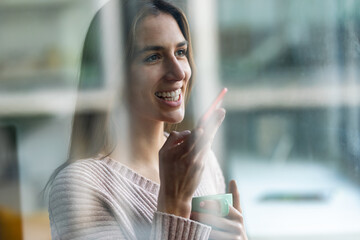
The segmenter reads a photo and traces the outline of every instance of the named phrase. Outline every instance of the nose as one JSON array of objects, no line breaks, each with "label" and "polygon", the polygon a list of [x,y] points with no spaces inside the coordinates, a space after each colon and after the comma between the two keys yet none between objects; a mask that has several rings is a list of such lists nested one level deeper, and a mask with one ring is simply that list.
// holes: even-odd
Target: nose
[{"label": "nose", "polygon": [[169,58],[167,62],[167,66],[166,79],[170,81],[183,81],[181,80],[185,79],[185,72],[181,63],[174,55],[173,57]]}]

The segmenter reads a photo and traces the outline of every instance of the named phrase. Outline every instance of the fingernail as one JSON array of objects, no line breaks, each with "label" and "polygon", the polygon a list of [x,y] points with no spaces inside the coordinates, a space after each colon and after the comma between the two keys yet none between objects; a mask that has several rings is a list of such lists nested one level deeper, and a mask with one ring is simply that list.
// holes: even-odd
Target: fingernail
[{"label": "fingernail", "polygon": [[203,208],[204,206],[205,208],[205,202],[203,201],[202,200],[199,204],[199,206]]},{"label": "fingernail", "polygon": [[175,131],[171,131],[169,135],[172,136],[177,134],[179,132]]}]

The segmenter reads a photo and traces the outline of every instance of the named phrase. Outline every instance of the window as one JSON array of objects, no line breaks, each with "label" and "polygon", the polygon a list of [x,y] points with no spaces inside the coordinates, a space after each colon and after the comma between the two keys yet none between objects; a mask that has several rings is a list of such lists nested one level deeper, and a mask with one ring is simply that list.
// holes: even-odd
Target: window
[{"label": "window", "polygon": [[[174,0],[188,15],[192,33],[197,71],[197,77],[185,125],[192,127],[223,85],[229,89],[223,104],[228,113],[215,141],[214,149],[222,166],[226,180],[237,179],[249,239],[256,240],[264,239],[351,240],[360,239],[360,42],[360,1],[350,0],[303,1],[294,0]],[[76,101],[80,57],[86,30],[93,15],[107,0],[32,0],[0,1],[0,239],[50,239],[50,230],[46,203],[39,196],[53,170],[67,158],[72,119]],[[94,76],[86,82],[86,90],[80,94],[84,102],[83,110],[105,109],[108,92],[113,85]],[[112,41],[111,35],[104,34],[103,39]]]}]

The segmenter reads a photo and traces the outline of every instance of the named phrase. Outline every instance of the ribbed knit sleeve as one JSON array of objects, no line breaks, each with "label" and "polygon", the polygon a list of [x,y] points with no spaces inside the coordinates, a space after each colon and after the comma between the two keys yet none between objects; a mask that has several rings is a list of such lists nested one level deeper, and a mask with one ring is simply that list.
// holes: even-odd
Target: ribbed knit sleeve
[{"label": "ribbed knit sleeve", "polygon": [[49,199],[49,215],[53,240],[82,239],[86,240],[97,239],[120,239],[182,240],[188,239],[201,240],[208,239],[211,229],[210,227],[195,221],[177,216],[156,211],[157,205],[157,196],[159,185],[148,180],[122,165],[108,159],[103,161],[90,159],[91,160],[80,160],[68,166],[59,173],[52,184]]},{"label": "ribbed knit sleeve", "polygon": [[129,239],[122,230],[118,222],[108,208],[109,201],[104,193],[101,192],[96,186],[96,181],[91,181],[92,175],[85,169],[81,169],[76,166],[65,169],[57,176],[54,182],[50,193],[49,206],[49,214],[51,226],[52,240],[83,239]]},{"label": "ribbed knit sleeve", "polygon": [[190,240],[194,239],[201,240],[205,240],[209,238],[211,227],[202,224],[192,220],[173,215],[160,212],[155,212],[150,237],[151,240],[165,239],[178,240]]}]

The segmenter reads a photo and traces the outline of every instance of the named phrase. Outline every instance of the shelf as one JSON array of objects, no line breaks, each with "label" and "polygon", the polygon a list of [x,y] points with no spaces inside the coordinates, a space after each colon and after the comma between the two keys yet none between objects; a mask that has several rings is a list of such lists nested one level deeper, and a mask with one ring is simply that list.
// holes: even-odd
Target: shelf
[{"label": "shelf", "polygon": [[242,111],[263,109],[286,109],[309,108],[327,108],[345,106],[360,106],[360,85],[349,84],[347,85],[331,85],[305,86],[299,87],[295,86],[291,87],[275,88],[230,88],[228,93],[224,100],[224,107],[228,110],[238,110]]},{"label": "shelf", "polygon": [[[327,108],[343,106],[360,106],[360,97],[358,94],[360,91],[360,85],[348,85],[346,86],[326,86],[288,87],[275,89],[267,88],[256,88],[238,89],[230,88],[228,93],[224,100],[224,107],[229,111],[249,111],[262,109],[292,109],[315,108]],[[67,114],[74,112],[77,95],[76,90],[42,90],[44,91],[28,92],[0,93],[0,117],[44,115]],[[80,110],[103,110],[108,107],[109,99],[109,91],[103,90],[89,90],[81,93],[81,99],[83,103]]]},{"label": "shelf", "polygon": [[[0,94],[0,117],[22,117],[40,115],[47,115],[70,114],[74,112],[76,102],[78,95],[76,91],[47,91],[23,93],[4,93]],[[86,91],[81,93],[80,98],[83,104],[79,110],[81,111],[88,110],[103,110],[108,108],[110,91],[99,91],[93,90],[91,91]]]},{"label": "shelf", "polygon": [[25,10],[23,9],[29,10],[29,9],[37,11],[46,10],[58,10],[64,7],[77,4],[84,4],[93,6],[96,8],[98,8],[108,2],[108,0],[79,0],[75,1],[71,0],[1,0],[0,3],[0,11],[5,10]]},{"label": "shelf", "polygon": [[10,95],[12,93],[27,92],[52,89],[72,89],[76,86],[77,82],[76,77],[76,69],[41,69],[37,70],[29,69],[24,69],[20,68],[18,71],[5,69],[0,74],[0,95],[5,93]]},{"label": "shelf", "polygon": [[1,81],[14,81],[32,78],[48,79],[60,76],[70,77],[76,74],[77,69],[73,68],[74,69],[67,68],[69,69],[56,69],[58,68],[50,69],[52,68],[42,69],[21,68],[19,69],[5,69],[0,72],[0,77]]},{"label": "shelf", "polygon": [[52,8],[56,9],[60,7],[64,7],[66,5],[71,3],[73,1],[69,0],[28,0],[30,1],[22,0],[5,0],[1,2],[0,3],[0,10],[9,10],[11,9],[16,10],[33,8],[34,9],[42,10],[45,8],[47,9]]}]

